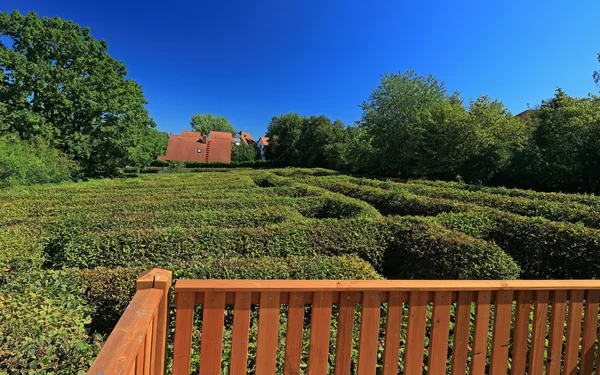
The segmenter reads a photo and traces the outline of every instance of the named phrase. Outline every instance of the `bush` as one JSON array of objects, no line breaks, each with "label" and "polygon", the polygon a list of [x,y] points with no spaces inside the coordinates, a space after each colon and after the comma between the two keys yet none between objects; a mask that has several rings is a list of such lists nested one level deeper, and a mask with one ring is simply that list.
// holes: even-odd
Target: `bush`
[{"label": "bush", "polygon": [[40,137],[34,139],[30,142],[21,141],[16,135],[0,136],[0,186],[25,185],[47,183],[53,183],[70,180],[78,169],[76,163],[72,161],[63,153],[51,147]]},{"label": "bush", "polygon": [[452,213],[442,214],[434,218],[435,221],[447,227],[497,244],[519,264],[522,270],[521,277],[527,279],[593,279],[600,278],[600,230],[585,227],[577,224],[553,222],[542,218],[530,218],[508,213],[490,210],[479,213]]},{"label": "bush", "polygon": [[0,367],[0,373],[21,374],[62,374],[69,375],[85,371],[98,349],[86,331],[85,326],[90,323],[90,308],[82,294],[81,286],[76,273],[69,271],[43,271],[23,274],[4,285],[0,288]]},{"label": "bush", "polygon": [[[444,231],[441,227],[416,219],[357,220],[353,219],[341,220],[329,219],[294,223],[286,223],[251,229],[233,228],[229,229],[221,228],[145,230],[125,230],[118,232],[55,233],[45,250],[49,264],[59,267],[89,268],[134,266],[143,267],[157,266],[167,268],[173,265],[201,263],[210,257],[246,257],[250,258],[327,255],[356,255],[372,264],[377,271],[390,278],[424,278],[431,277],[452,279],[457,278],[492,279],[515,278],[519,271],[512,260],[497,247],[480,240],[473,239],[456,232]],[[441,252],[427,261],[413,256],[401,268],[385,267],[386,257],[396,259],[418,252],[431,255],[431,249],[437,249]],[[488,268],[487,263],[502,266],[495,269]]]}]

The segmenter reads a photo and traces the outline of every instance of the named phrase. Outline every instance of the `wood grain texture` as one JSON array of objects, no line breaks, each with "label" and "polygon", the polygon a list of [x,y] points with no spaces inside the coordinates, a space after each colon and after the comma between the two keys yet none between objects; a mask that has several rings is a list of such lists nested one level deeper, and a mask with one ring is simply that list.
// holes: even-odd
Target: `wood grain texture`
[{"label": "wood grain texture", "polygon": [[497,292],[494,309],[494,318],[491,355],[490,364],[490,375],[506,375],[507,373],[510,338],[510,333],[512,317],[512,311],[513,291],[508,290]]},{"label": "wood grain texture", "polygon": [[531,307],[531,303],[535,294],[531,291],[518,291],[517,296],[513,340],[511,375],[520,375],[525,374],[527,362],[528,343]]},{"label": "wood grain texture", "polygon": [[308,363],[308,375],[324,375],[328,373],[329,342],[330,334],[332,306],[332,292],[315,292],[313,299],[310,336],[310,343]]},{"label": "wood grain texture", "polygon": [[359,374],[374,375],[376,371],[379,333],[380,312],[381,304],[380,292],[364,292],[362,301],[361,320],[358,353],[358,362],[357,366]]},{"label": "wood grain texture", "polygon": [[453,346],[451,372],[452,375],[466,375],[467,361],[470,328],[470,316],[472,295],[471,292],[463,292],[459,292],[456,308]]},{"label": "wood grain texture", "polygon": [[431,334],[431,338],[429,350],[429,375],[445,375],[448,352],[449,338],[449,328],[451,312],[451,292],[443,291],[434,293]]},{"label": "wood grain texture", "polygon": [[544,361],[546,338],[548,322],[548,313],[549,291],[536,291],[535,296],[531,346],[529,362],[529,375],[542,375],[544,371]]},{"label": "wood grain texture", "polygon": [[176,308],[175,329],[173,363],[173,375],[189,375],[190,371],[190,361],[192,338],[192,333],[194,316],[195,296],[193,292],[176,293],[177,304]]},{"label": "wood grain texture", "polygon": [[563,342],[564,329],[566,310],[567,291],[562,290],[553,292],[552,296],[550,326],[548,344],[548,353],[546,367],[546,375],[560,375],[562,366]]},{"label": "wood grain texture", "polygon": [[261,293],[260,301],[259,320],[257,343],[256,366],[256,374],[274,375],[276,371],[277,348],[278,344],[280,308],[280,292],[274,292],[269,291]]},{"label": "wood grain texture", "polygon": [[337,292],[346,291],[380,291],[384,292],[397,291],[401,292],[422,291],[483,291],[487,290],[496,291],[537,290],[577,290],[600,289],[600,280],[178,280],[175,286],[175,290],[180,292],[187,291],[199,292],[212,291],[226,291],[230,292],[245,291],[272,291],[289,292],[302,291],[306,292],[323,291]]},{"label": "wood grain texture", "polygon": [[599,303],[600,297],[600,291],[596,290],[591,290],[586,292],[585,315],[583,326],[583,335],[581,353],[580,375],[590,375],[594,373],[594,358],[596,351],[595,349],[597,332]]},{"label": "wood grain texture", "polygon": [[208,375],[219,374],[221,370],[222,350],[224,324],[225,302],[225,292],[206,292],[204,298],[202,322],[201,342],[200,355],[200,375]]},{"label": "wood grain texture", "polygon": [[567,330],[564,357],[564,366],[563,373],[566,375],[575,375],[578,373],[579,349],[581,334],[581,327],[583,307],[584,291],[575,290],[570,292],[568,304],[568,313]]},{"label": "wood grain texture", "polygon": [[235,296],[231,351],[230,368],[230,375],[241,375],[246,374],[247,370],[248,348],[249,337],[251,300],[251,293],[247,292],[238,292]]},{"label": "wood grain texture", "polygon": [[409,311],[407,331],[406,348],[404,361],[405,375],[418,375],[422,373],[423,369],[424,344],[427,313],[427,292],[411,292],[409,298]]},{"label": "wood grain texture", "polygon": [[284,364],[284,375],[300,375],[300,368],[302,352],[302,338],[304,322],[304,311],[305,307],[304,300],[304,292],[293,292],[289,294],[288,311],[288,317],[287,321],[286,340]]},{"label": "wood grain texture", "polygon": [[342,292],[340,297],[339,308],[337,334],[336,339],[335,358],[334,375],[341,375],[350,374],[353,343],[354,321],[354,317],[356,309],[356,304],[362,297],[362,293],[358,292]]},{"label": "wood grain texture", "polygon": [[492,292],[488,291],[481,291],[477,293],[476,302],[476,309],[474,326],[473,331],[473,344],[471,364],[471,374],[484,374],[486,365],[489,327],[489,322],[491,309],[490,305]]},{"label": "wood grain texture", "polygon": [[383,367],[383,375],[398,375],[398,369],[400,342],[403,314],[403,303],[407,300],[408,294],[405,292],[390,292],[388,300],[388,308],[386,322]]}]

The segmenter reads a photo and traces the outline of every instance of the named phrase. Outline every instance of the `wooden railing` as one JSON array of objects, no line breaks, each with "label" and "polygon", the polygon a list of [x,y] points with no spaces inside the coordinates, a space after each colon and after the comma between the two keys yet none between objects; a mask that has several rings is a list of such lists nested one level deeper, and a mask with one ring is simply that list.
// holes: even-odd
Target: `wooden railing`
[{"label": "wooden railing", "polygon": [[153,269],[142,274],[136,283],[136,293],[129,305],[113,330],[93,364],[88,371],[87,375],[164,375],[166,351],[166,339],[167,335],[169,291],[171,287],[171,272],[159,269]]},{"label": "wooden railing", "polygon": [[[230,347],[227,358],[229,374],[246,374],[250,362],[256,375],[275,374],[279,365],[284,374],[300,374],[301,362],[307,360],[307,374],[326,374],[333,370],[334,374],[375,374],[378,368],[385,375],[402,373],[412,375],[473,374],[510,375],[531,374],[593,374],[596,367],[596,351],[600,281],[312,281],[178,280],[175,287],[176,323],[174,343],[173,375],[189,375],[195,310],[197,305],[202,305],[199,359],[199,375],[222,373],[223,345]],[[249,358],[249,333],[252,329],[253,309],[258,311],[255,358]],[[230,330],[231,342],[224,342],[224,329]],[[332,323],[337,326],[334,340],[329,336]],[[229,310],[233,310],[233,322],[224,318]],[[357,344],[353,339],[355,327],[359,331]],[[308,343],[302,333],[309,330]],[[283,354],[283,366],[276,363]],[[281,331],[286,339],[280,341]]]}]

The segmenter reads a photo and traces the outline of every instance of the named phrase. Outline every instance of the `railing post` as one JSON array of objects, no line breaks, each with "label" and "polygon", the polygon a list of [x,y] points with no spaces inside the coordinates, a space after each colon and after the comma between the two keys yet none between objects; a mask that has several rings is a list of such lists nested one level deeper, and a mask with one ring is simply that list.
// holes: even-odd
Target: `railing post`
[{"label": "railing post", "polygon": [[164,375],[165,371],[166,347],[169,313],[168,309],[169,303],[170,290],[172,283],[172,272],[164,269],[154,268],[141,274],[136,283],[136,291],[144,289],[157,289],[163,291],[163,295],[160,303],[158,307],[155,331],[157,336],[153,338],[152,350],[153,350],[152,356],[154,360],[152,361],[153,375]]}]

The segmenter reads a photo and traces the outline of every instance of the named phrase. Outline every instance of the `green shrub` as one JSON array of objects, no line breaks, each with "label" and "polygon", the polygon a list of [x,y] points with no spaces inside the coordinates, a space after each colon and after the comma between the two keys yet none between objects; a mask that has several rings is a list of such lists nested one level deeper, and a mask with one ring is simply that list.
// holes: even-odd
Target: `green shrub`
[{"label": "green shrub", "polygon": [[[45,250],[49,265],[56,267],[70,267],[83,268],[137,266],[143,267],[156,266],[167,268],[171,265],[199,263],[210,257],[245,257],[254,258],[266,256],[274,257],[328,255],[357,255],[370,263],[385,276],[391,278],[428,278],[433,274],[431,270],[436,270],[435,278],[460,278],[491,279],[514,278],[519,272],[513,261],[497,247],[455,232],[445,231],[441,227],[415,219],[397,219],[375,220],[366,218],[362,220],[351,219],[343,220],[315,220],[298,223],[293,222],[252,229],[210,227],[199,229],[130,230],[117,232],[80,232],[66,228],[61,232],[54,233]],[[386,257],[397,259],[418,252],[432,255],[432,248],[441,252],[427,262],[421,257],[412,257],[402,268],[385,267]],[[484,265],[489,262],[494,265],[503,265],[494,270]]]},{"label": "green shrub", "polygon": [[503,212],[490,210],[478,213],[446,213],[432,219],[448,228],[460,231],[497,244],[519,264],[522,270],[521,277],[527,279],[593,279],[600,278],[600,230],[585,227],[577,224],[553,222],[542,218],[530,218]]},{"label": "green shrub", "polygon": [[46,141],[41,138],[35,138],[30,142],[23,141],[15,135],[0,136],[0,187],[4,186],[37,184],[46,183],[53,183],[70,180],[78,169],[76,163],[72,161],[64,154],[58,150],[49,146]]},{"label": "green shrub", "polygon": [[90,323],[90,308],[82,294],[82,289],[76,273],[69,271],[45,271],[21,274],[0,287],[0,361],[0,373],[19,374],[69,374],[84,373],[98,349],[84,327]]}]

